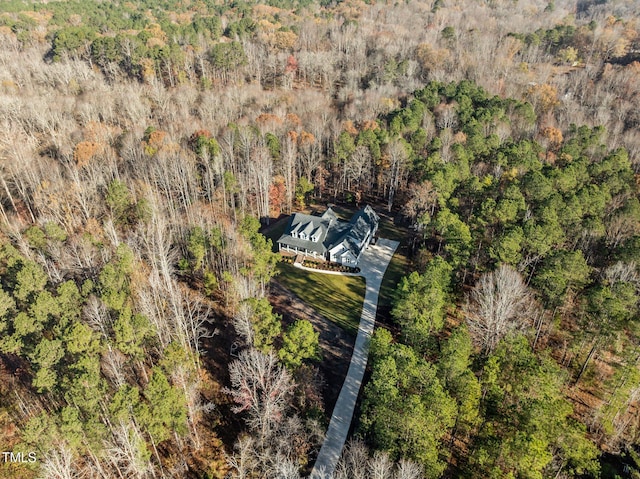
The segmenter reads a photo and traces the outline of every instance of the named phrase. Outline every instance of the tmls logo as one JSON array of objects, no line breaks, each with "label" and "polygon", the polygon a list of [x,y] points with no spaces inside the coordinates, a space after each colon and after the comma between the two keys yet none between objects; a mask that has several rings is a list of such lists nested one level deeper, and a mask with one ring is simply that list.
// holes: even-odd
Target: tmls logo
[{"label": "tmls logo", "polygon": [[3,457],[3,462],[8,463],[35,463],[37,459],[35,452],[26,453],[20,452],[9,452],[5,451],[0,453]]}]

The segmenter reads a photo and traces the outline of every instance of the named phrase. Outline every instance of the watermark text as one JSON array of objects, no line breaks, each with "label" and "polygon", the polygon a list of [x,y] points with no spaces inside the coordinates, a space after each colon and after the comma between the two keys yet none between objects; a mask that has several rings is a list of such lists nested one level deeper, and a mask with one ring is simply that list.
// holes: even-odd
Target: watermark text
[{"label": "watermark text", "polygon": [[6,463],[35,463],[37,460],[37,456],[35,452],[27,452],[29,453],[21,452],[12,452],[4,451],[0,453],[0,461]]}]

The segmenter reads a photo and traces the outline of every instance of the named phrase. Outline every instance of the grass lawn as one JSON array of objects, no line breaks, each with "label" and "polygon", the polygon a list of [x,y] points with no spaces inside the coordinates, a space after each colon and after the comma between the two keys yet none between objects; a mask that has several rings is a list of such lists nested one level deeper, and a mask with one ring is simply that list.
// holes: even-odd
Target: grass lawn
[{"label": "grass lawn", "polygon": [[410,263],[401,245],[396,251],[389,264],[382,281],[379,296],[378,306],[381,308],[391,308],[394,293],[402,277],[408,274]]},{"label": "grass lawn", "polygon": [[403,226],[399,226],[394,223],[394,218],[387,213],[379,212],[380,220],[377,233],[379,237],[402,242],[406,240],[408,236],[408,232],[407,228]]},{"label": "grass lawn", "polygon": [[379,212],[381,218],[379,225],[378,233],[379,237],[399,241],[400,244],[389,264],[382,281],[378,305],[383,312],[388,312],[392,306],[393,296],[397,286],[401,278],[409,273],[410,261],[408,257],[408,248],[406,243],[409,233],[406,227],[395,224],[394,217],[386,212]]},{"label": "grass lawn", "polygon": [[[349,221],[354,214],[360,209],[354,206],[339,205],[335,205],[331,208],[341,220],[345,221]],[[318,209],[320,213],[324,212],[324,208],[320,207]]]},{"label": "grass lawn", "polygon": [[377,321],[384,324],[389,325],[393,322],[390,315],[395,291],[402,277],[410,273],[411,262],[408,256],[408,247],[406,243],[408,232],[405,227],[396,225],[393,217],[382,213],[379,225],[378,235],[382,238],[392,239],[400,242],[399,246],[391,260],[388,266],[382,281],[379,296],[377,314]]},{"label": "grass lawn", "polygon": [[283,263],[278,263],[277,267],[278,275],[275,279],[291,291],[320,314],[335,323],[354,336],[357,334],[365,291],[365,283],[363,278],[315,273],[298,269],[289,264]]},{"label": "grass lawn", "polygon": [[[280,273],[277,280],[321,314],[351,333],[356,334],[360,317],[364,292],[364,281],[360,278],[312,273],[295,268],[291,265],[279,263],[277,268]],[[390,321],[390,311],[395,290],[401,278],[409,273],[410,262],[405,241],[408,236],[407,228],[395,224],[393,215],[378,207],[380,218],[378,237],[399,241],[400,245],[393,257],[384,276],[380,291],[378,306],[378,320],[386,323]],[[262,233],[274,243],[274,251],[277,251],[276,240],[282,235],[290,217],[284,217],[265,228]],[[332,208],[343,220],[349,220],[358,209],[352,206],[343,206],[337,205]],[[314,211],[318,214],[323,213],[326,206],[315,204],[310,207],[310,212]]]}]

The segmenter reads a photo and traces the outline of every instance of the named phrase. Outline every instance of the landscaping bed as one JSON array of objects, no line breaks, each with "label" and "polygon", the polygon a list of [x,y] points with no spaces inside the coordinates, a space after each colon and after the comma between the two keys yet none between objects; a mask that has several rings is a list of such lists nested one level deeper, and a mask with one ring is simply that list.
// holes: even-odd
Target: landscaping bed
[{"label": "landscaping bed", "polygon": [[323,262],[308,260],[304,260],[302,264],[303,266],[311,268],[320,270],[340,272],[349,273],[359,273],[361,268],[355,267],[351,267],[331,262]]}]

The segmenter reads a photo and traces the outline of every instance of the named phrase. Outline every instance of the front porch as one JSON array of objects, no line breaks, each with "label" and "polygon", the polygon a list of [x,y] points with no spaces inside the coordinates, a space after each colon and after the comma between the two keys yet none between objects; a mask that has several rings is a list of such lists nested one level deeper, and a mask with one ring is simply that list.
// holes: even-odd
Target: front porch
[{"label": "front porch", "polygon": [[286,257],[296,257],[297,255],[301,255],[307,258],[311,258],[317,261],[323,262],[326,261],[326,258],[320,254],[314,251],[311,252],[305,249],[296,247],[292,247],[285,244],[279,243],[279,247],[278,249],[281,254]]}]

